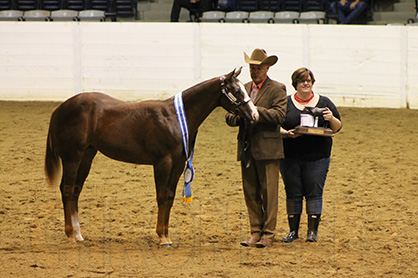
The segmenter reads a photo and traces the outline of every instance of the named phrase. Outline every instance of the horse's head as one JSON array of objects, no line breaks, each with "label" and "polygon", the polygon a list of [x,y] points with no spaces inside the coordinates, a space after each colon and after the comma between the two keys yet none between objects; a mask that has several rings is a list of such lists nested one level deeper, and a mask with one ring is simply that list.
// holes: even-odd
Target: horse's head
[{"label": "horse's head", "polygon": [[232,72],[221,77],[221,88],[222,94],[227,98],[222,98],[221,105],[227,110],[233,112],[239,110],[240,114],[252,122],[258,122],[259,114],[255,106],[248,95],[242,83],[238,80],[237,76],[241,73],[242,66],[237,70],[233,70]]}]

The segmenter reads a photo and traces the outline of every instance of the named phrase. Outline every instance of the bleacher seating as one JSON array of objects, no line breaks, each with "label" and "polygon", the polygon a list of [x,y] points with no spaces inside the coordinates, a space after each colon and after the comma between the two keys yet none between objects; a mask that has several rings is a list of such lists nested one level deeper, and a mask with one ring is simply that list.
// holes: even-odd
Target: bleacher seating
[{"label": "bleacher seating", "polygon": [[249,13],[244,11],[230,11],[232,12],[227,12],[225,18],[225,22],[232,23],[243,23],[248,22],[248,19]]},{"label": "bleacher seating", "polygon": [[39,9],[44,10],[52,11],[61,9],[63,4],[63,1],[59,0],[40,0],[39,3]]},{"label": "bleacher seating", "polygon": [[273,19],[274,23],[288,23],[286,24],[293,23],[297,23],[297,19],[299,18],[299,12],[295,11],[278,11],[280,12],[276,12]]},{"label": "bleacher seating", "polygon": [[282,0],[259,0],[259,9],[262,11],[269,11],[276,12],[280,10],[280,1]]},{"label": "bleacher seating", "polygon": [[15,10],[1,10],[0,13],[0,20],[5,21],[18,21],[22,20],[23,16],[23,11]]},{"label": "bleacher seating", "polygon": [[297,18],[297,23],[312,24],[325,24],[326,22],[326,13],[323,11],[304,11],[306,12],[301,12],[298,19]]},{"label": "bleacher seating", "polygon": [[15,1],[16,9],[18,10],[25,11],[34,10],[38,9],[38,2],[35,0],[17,0]]},{"label": "bleacher seating", "polygon": [[78,12],[74,10],[56,10],[51,12],[51,16],[50,16],[52,21],[77,21],[78,19]]},{"label": "bleacher seating", "polygon": [[328,0],[306,0],[302,1],[302,10],[303,12],[308,11],[327,11],[328,7]]},{"label": "bleacher seating", "polygon": [[23,15],[23,21],[50,21],[50,11],[42,10],[27,10],[29,11],[25,11]]},{"label": "bleacher seating", "polygon": [[274,12],[270,11],[253,11],[255,12],[250,12],[248,19],[249,23],[273,23]]},{"label": "bleacher seating", "polygon": [[208,11],[202,13],[202,17],[200,19],[201,22],[224,22],[225,20],[225,12],[221,11]]},{"label": "bleacher seating", "polygon": [[63,4],[62,8],[65,9],[74,10],[79,11],[84,10],[88,8],[87,5],[87,1],[83,0],[63,0]]},{"label": "bleacher seating", "polygon": [[[199,20],[203,22],[238,22],[261,23],[328,23],[328,16],[329,2],[332,0],[219,0],[217,5],[212,12],[219,11],[227,12],[221,21],[220,18],[210,18],[216,15],[214,14],[207,13],[205,19]],[[235,10],[230,9],[235,5]]]},{"label": "bleacher seating", "polygon": [[88,9],[105,11],[109,11],[112,7],[112,5],[114,2],[115,1],[103,0],[90,0],[87,6],[88,6]]},{"label": "bleacher seating", "polygon": [[238,1],[237,10],[240,11],[253,12],[259,10],[258,0],[240,0]]},{"label": "bleacher seating", "polygon": [[0,11],[5,10],[13,10],[15,9],[14,2],[13,0],[0,0]]},{"label": "bleacher seating", "polygon": [[[65,18],[67,14],[71,14],[70,19],[72,18],[74,13],[69,11],[76,11],[78,16],[80,11],[91,10],[97,10],[105,13],[105,17],[111,19],[112,21],[116,21],[116,3],[121,4],[117,7],[119,16],[124,16],[129,15],[136,16],[137,12],[137,0],[0,0],[0,11],[10,11],[15,10],[21,12],[2,12],[2,16],[0,20],[16,20],[19,16],[21,20],[30,21],[38,20],[37,16],[41,13],[35,11],[43,10],[51,13],[54,11],[62,11],[58,13],[54,13],[56,20],[66,20]],[[32,12],[17,16],[22,12],[24,13],[28,11]]]},{"label": "bleacher seating", "polygon": [[280,0],[280,11],[291,11],[302,12],[303,2],[304,1],[296,0]]},{"label": "bleacher seating", "polygon": [[96,10],[83,10],[78,12],[78,20],[81,21],[105,21],[105,13],[104,11]]},{"label": "bleacher seating", "polygon": [[[209,12],[222,12],[226,13],[223,15],[206,13],[204,19],[202,15],[204,11],[198,11],[197,16],[189,21],[198,22],[238,22],[261,23],[329,23],[331,18],[328,12],[330,2],[337,0],[218,0],[213,8]],[[87,10],[95,10],[104,12],[106,18],[116,22],[116,18],[131,17],[135,20],[139,20],[138,7],[138,0],[0,0],[0,10],[17,10],[21,11],[44,10],[51,12],[61,10],[72,10],[80,12]],[[334,17],[332,22],[336,22]]]},{"label": "bleacher seating", "polygon": [[128,17],[133,17],[138,20],[137,0],[115,0],[115,11],[117,16]]}]

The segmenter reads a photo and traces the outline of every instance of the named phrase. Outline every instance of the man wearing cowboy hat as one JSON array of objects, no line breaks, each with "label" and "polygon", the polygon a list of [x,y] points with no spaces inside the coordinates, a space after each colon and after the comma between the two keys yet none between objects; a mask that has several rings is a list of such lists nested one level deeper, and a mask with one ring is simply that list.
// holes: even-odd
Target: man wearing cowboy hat
[{"label": "man wearing cowboy hat", "polygon": [[256,246],[260,248],[272,246],[275,233],[278,207],[278,188],[280,159],[284,157],[280,127],[285,118],[287,103],[286,85],[270,79],[267,75],[269,68],[277,62],[278,58],[274,55],[268,56],[264,49],[255,49],[250,57],[244,52],[245,62],[249,64],[250,74],[252,80],[244,85],[257,108],[260,116],[258,123],[250,123],[235,113],[226,113],[226,123],[231,126],[239,126],[238,143],[238,159],[241,163],[242,178],[244,195],[248,211],[251,236],[248,240],[241,241],[241,245],[248,247]]}]

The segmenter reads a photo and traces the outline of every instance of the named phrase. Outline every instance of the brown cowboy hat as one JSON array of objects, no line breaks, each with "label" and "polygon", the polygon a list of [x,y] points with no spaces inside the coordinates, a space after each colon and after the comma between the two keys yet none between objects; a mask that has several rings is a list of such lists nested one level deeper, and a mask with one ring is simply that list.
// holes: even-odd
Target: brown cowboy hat
[{"label": "brown cowboy hat", "polygon": [[268,57],[266,52],[264,49],[260,49],[256,48],[252,53],[250,58],[244,51],[244,56],[245,62],[249,64],[253,64],[257,65],[266,64],[270,66],[272,66],[278,61],[278,57],[274,55],[269,56]]}]

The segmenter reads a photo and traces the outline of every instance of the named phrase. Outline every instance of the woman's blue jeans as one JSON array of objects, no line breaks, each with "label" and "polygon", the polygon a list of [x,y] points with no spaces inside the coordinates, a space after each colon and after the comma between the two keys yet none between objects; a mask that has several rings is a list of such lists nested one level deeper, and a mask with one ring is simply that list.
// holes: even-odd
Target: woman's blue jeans
[{"label": "woman's blue jeans", "polygon": [[330,157],[328,157],[313,161],[303,161],[295,159],[290,159],[286,158],[281,160],[280,165],[280,169],[283,181],[285,185],[287,213],[290,215],[301,214],[303,207],[303,196],[306,200],[306,210],[307,214],[322,214],[323,192],[330,163]]}]

